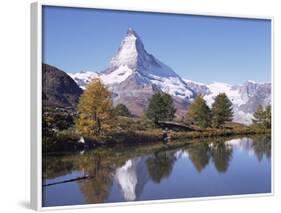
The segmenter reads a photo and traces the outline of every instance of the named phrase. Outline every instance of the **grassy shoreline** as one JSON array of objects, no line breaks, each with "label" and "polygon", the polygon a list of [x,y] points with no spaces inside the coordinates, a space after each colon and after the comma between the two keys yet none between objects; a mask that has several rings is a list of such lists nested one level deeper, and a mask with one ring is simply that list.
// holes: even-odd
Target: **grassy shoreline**
[{"label": "grassy shoreline", "polygon": [[[153,130],[119,132],[109,135],[105,137],[84,137],[90,149],[95,148],[101,146],[111,146],[119,144],[130,144],[134,145],[138,144],[155,143],[162,143],[162,129],[151,129]],[[242,129],[209,129],[197,131],[171,131],[171,141],[187,140],[200,139],[215,139],[219,137],[251,136],[255,135],[266,134],[270,134],[271,130],[263,129],[265,130],[258,130],[247,128]],[[57,152],[72,151],[77,149],[77,142],[80,138],[80,136],[72,131],[63,131],[58,133],[55,137],[49,138],[43,138],[43,153],[53,152]]]},{"label": "grassy shoreline", "polygon": [[[205,138],[212,139],[216,139],[217,137],[236,136],[247,135],[270,134],[272,130],[268,129],[263,129],[252,126],[248,126],[234,122],[225,122],[221,128],[201,128],[193,124],[188,125],[183,122],[172,122],[177,125],[167,126],[156,125],[152,121],[145,118],[118,116],[117,117],[113,126],[105,132],[103,136],[87,136],[79,134],[76,126],[75,125],[75,117],[76,119],[75,111],[68,109],[61,109],[45,108],[43,115],[43,138],[42,140],[43,152],[52,152],[56,151],[61,152],[75,150],[81,150],[84,145],[78,142],[81,136],[83,136],[87,144],[90,149],[100,146],[107,146],[107,147],[118,144],[135,144],[158,143],[162,141],[163,132],[162,128],[169,128],[171,140],[182,140],[205,139]],[[179,128],[183,126],[189,127],[184,129]]]}]

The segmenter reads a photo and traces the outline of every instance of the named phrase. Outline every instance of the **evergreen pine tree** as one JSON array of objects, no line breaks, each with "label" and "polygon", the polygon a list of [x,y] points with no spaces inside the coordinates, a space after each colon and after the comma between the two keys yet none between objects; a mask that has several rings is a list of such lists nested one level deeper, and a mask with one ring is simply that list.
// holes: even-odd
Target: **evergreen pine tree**
[{"label": "evergreen pine tree", "polygon": [[254,118],[252,119],[254,126],[263,129],[270,129],[271,127],[271,107],[269,104],[264,110],[263,107],[260,105],[258,105],[255,112],[253,116]]},{"label": "evergreen pine tree", "polygon": [[130,111],[129,110],[126,106],[127,105],[122,104],[118,104],[114,109],[114,114],[117,116],[121,116],[130,117],[131,115]]},{"label": "evergreen pine tree", "polygon": [[265,122],[265,124],[266,128],[271,129],[271,105],[268,105],[265,110],[265,112],[266,116],[264,117],[266,117]]},{"label": "evergreen pine tree", "polygon": [[191,105],[187,113],[187,120],[203,128],[210,126],[211,118],[210,110],[205,101],[200,94],[199,96],[197,96]]},{"label": "evergreen pine tree", "polygon": [[110,94],[108,91],[99,79],[93,79],[87,86],[81,96],[79,100],[78,109],[79,116],[75,123],[76,127],[80,134],[86,135],[97,136],[105,133],[111,129],[113,124],[113,118],[114,120],[112,103]]},{"label": "evergreen pine tree", "polygon": [[212,126],[216,128],[218,128],[222,126],[226,121],[232,121],[233,117],[233,110],[231,101],[228,98],[225,93],[220,93],[220,94],[216,96],[215,100],[212,106],[211,112],[212,116]]},{"label": "evergreen pine tree", "polygon": [[154,94],[151,99],[146,113],[146,116],[156,124],[158,124],[159,121],[163,121],[172,120],[175,116],[176,109],[174,108],[173,103],[172,97],[168,94],[161,92],[157,92],[159,93]]},{"label": "evergreen pine tree", "polygon": [[262,106],[260,105],[258,105],[255,112],[254,111],[253,117],[254,117],[252,121],[253,121],[253,122],[256,126],[260,126],[260,128],[263,124],[265,119],[265,113]]}]

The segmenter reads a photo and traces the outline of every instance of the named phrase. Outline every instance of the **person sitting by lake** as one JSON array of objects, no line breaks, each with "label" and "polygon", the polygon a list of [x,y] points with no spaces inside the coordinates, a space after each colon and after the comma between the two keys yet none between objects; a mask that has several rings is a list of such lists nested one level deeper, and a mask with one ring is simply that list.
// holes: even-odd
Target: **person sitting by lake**
[{"label": "person sitting by lake", "polygon": [[169,128],[165,128],[163,131],[162,138],[162,140],[164,144],[168,143],[168,142],[170,138],[170,133],[168,129]]}]

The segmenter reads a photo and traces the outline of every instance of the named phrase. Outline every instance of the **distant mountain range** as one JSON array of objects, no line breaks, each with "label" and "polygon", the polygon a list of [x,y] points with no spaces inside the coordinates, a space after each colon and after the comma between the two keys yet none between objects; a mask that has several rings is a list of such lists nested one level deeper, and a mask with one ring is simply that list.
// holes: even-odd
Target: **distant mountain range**
[{"label": "distant mountain range", "polygon": [[191,81],[186,81],[188,85],[195,90],[197,94],[202,94],[207,103],[210,107],[214,101],[214,98],[220,93],[224,92],[232,102],[234,111],[234,121],[246,124],[250,124],[252,121],[253,114],[259,104],[263,106],[268,106],[271,102],[271,83],[259,83],[252,81],[247,81],[240,85],[232,85],[224,83],[218,83],[218,82],[206,85],[202,84],[195,83]]},{"label": "distant mountain range", "polygon": [[252,115],[258,105],[266,106],[271,103],[271,83],[259,83],[252,81],[247,81],[240,85],[232,85],[224,83],[219,83],[205,84],[183,79],[170,68],[145,50],[143,43],[137,33],[133,30],[129,28],[116,54],[111,60],[108,68],[101,72],[96,72],[84,71],[76,73],[68,73],[83,90],[91,78],[100,78],[112,93],[113,100],[114,104],[122,103],[126,105],[133,114],[138,115],[142,115],[147,106],[152,95],[158,91],[163,91],[168,93],[173,97],[174,103],[177,109],[177,116],[180,117],[184,116],[188,107],[192,102],[197,94],[201,94],[204,98],[209,106],[211,106],[216,95],[224,91],[233,103],[234,113],[234,121],[246,124],[251,124]]}]

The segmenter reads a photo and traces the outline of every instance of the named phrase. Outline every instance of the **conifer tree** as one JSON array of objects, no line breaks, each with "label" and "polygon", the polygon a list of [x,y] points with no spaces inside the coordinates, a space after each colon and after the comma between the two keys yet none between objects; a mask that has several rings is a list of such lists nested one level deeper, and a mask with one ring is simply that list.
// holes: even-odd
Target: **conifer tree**
[{"label": "conifer tree", "polygon": [[199,96],[197,96],[191,105],[187,113],[187,120],[194,124],[199,126],[203,128],[210,126],[211,122],[211,115],[210,110],[205,101],[200,94]]},{"label": "conifer tree", "polygon": [[173,105],[173,100],[172,98],[169,94],[161,92],[158,92],[153,95],[150,101],[146,114],[146,116],[156,124],[158,124],[159,121],[167,121],[172,120],[175,116],[176,109],[175,108]]},{"label": "conifer tree", "polygon": [[270,129],[271,127],[271,107],[269,104],[265,109],[260,105],[258,105],[255,112],[253,116],[254,118],[252,119],[254,126],[259,128],[266,129]]},{"label": "conifer tree", "polygon": [[121,116],[130,117],[131,115],[130,111],[129,110],[126,106],[127,105],[122,104],[118,104],[114,109],[114,114],[117,116]]},{"label": "conifer tree", "polygon": [[80,134],[91,136],[98,136],[103,134],[111,130],[113,123],[114,116],[113,115],[113,110],[112,101],[110,95],[108,91],[99,79],[93,79],[87,86],[79,99],[78,110],[79,115],[76,121],[76,128]]},{"label": "conifer tree", "polygon": [[266,117],[265,122],[265,124],[266,128],[270,129],[271,127],[271,105],[268,105],[265,110]]},{"label": "conifer tree", "polygon": [[255,112],[254,111],[253,118],[254,116],[253,121],[253,123],[257,125],[261,125],[259,126],[263,125],[265,118],[265,114],[262,106],[260,105],[258,105]]},{"label": "conifer tree", "polygon": [[233,110],[231,101],[228,98],[225,93],[220,93],[220,94],[216,96],[215,100],[212,106],[211,112],[212,118],[212,126],[216,128],[218,128],[222,126],[226,121],[232,121],[233,117]]}]

